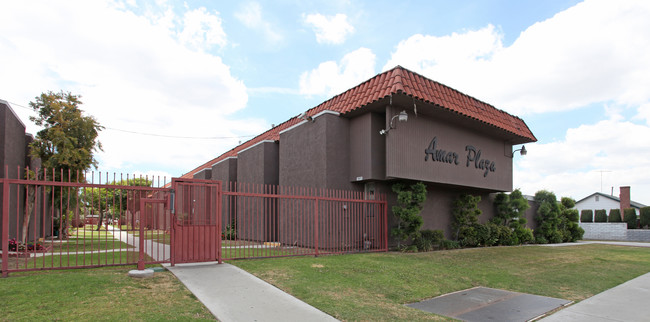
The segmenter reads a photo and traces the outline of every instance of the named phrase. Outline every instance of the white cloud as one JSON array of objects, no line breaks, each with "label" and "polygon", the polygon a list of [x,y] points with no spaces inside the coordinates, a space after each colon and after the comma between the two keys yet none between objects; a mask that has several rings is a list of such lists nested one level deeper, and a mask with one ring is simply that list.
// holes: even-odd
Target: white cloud
[{"label": "white cloud", "polygon": [[622,105],[638,105],[650,100],[650,61],[650,40],[645,31],[650,29],[650,1],[619,1],[587,0],[523,31],[511,46],[503,47],[501,32],[491,25],[481,29],[442,37],[415,35],[399,43],[391,59],[383,69],[388,69],[400,64],[516,114],[566,110],[612,99]]},{"label": "white cloud", "polygon": [[210,14],[204,7],[197,9],[185,12],[183,19],[184,25],[183,30],[179,33],[179,38],[184,44],[188,45],[192,48],[201,49],[209,49],[215,45],[222,47],[226,45],[226,35],[221,25],[221,20],[219,17],[218,13]]},{"label": "white cloud", "polygon": [[375,75],[375,56],[370,49],[365,48],[361,48],[345,55],[339,63],[333,61],[329,61],[319,64],[318,68],[302,73],[300,77],[300,93],[304,95],[326,95],[331,96],[336,95],[366,80]]},{"label": "white cloud", "polygon": [[[221,45],[226,41],[215,15],[202,10],[192,11],[182,19],[167,9],[161,14],[141,16],[117,7],[113,3],[94,1],[75,1],[55,2],[43,1],[42,3],[4,2],[0,3],[0,11],[13,13],[0,20],[0,69],[5,77],[0,78],[0,98],[25,105],[43,91],[61,89],[82,95],[83,109],[106,127],[148,133],[158,133],[175,136],[228,137],[257,133],[265,127],[261,120],[230,121],[227,116],[245,107],[247,100],[246,88],[242,82],[231,75],[229,68],[221,59],[198,48],[213,45]],[[137,169],[143,172],[161,169],[189,169],[232,147],[239,139],[221,140],[187,140],[135,135],[106,129],[99,135],[105,151],[98,155],[103,169]],[[36,133],[36,128],[23,116],[29,132]],[[201,21],[201,27],[192,23]]]},{"label": "white cloud", "polygon": [[303,15],[304,21],[313,27],[316,37],[318,43],[333,44],[342,44],[348,35],[354,32],[354,28],[347,20],[347,16],[344,14],[337,14],[333,16],[325,16],[321,14],[311,14],[307,15]]},{"label": "white cloud", "polygon": [[235,15],[238,20],[247,27],[251,29],[256,30],[263,33],[267,42],[273,43],[277,43],[283,40],[283,36],[275,30],[274,26],[263,18],[261,5],[256,2],[249,2],[240,9]]},{"label": "white cloud", "polygon": [[[564,139],[527,145],[529,152],[527,156],[516,160],[514,185],[529,194],[541,189],[550,189],[559,195],[581,198],[600,189],[600,170],[612,171],[603,174],[603,190],[609,193],[612,186],[617,196],[619,186],[632,186],[633,199],[650,204],[650,144],[647,139],[650,135],[650,71],[650,38],[645,30],[650,30],[650,1],[621,1],[587,0],[548,19],[537,23],[524,30],[510,46],[504,46],[502,31],[492,25],[476,30],[465,31],[445,36],[413,35],[398,44],[384,70],[399,64],[517,115],[555,111],[565,111],[596,104],[603,106],[605,120],[568,130]],[[635,120],[646,120],[648,125],[633,123],[623,117],[627,109],[636,109]]]},{"label": "white cloud", "polygon": [[611,172],[603,172],[603,193],[611,193],[612,186],[616,196],[620,186],[631,186],[633,191],[632,199],[641,202],[650,202],[650,141],[646,139],[650,136],[650,127],[616,119],[608,119],[592,124],[579,126],[568,130],[565,139],[556,142],[527,144],[528,153],[525,157],[515,156],[517,163],[514,175],[514,185],[521,188],[526,193],[532,194],[541,189],[553,190],[559,196],[568,196],[578,199],[601,190],[601,170],[606,170]]}]

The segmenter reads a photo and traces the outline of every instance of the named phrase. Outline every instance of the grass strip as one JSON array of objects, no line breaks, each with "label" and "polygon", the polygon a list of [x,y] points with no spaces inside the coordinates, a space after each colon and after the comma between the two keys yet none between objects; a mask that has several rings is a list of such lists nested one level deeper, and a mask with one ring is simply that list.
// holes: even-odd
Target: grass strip
[{"label": "grass strip", "polygon": [[107,267],[107,268],[60,271],[13,273],[10,278],[0,279],[0,312],[3,312],[0,321],[87,320],[117,321],[214,320],[210,312],[169,272],[157,272],[151,279],[139,279],[128,277],[128,271],[136,267]]},{"label": "grass strip", "polygon": [[489,287],[577,301],[585,299],[650,271],[650,249],[603,245],[581,245],[565,247],[549,247],[533,246],[482,248],[422,253],[379,253],[338,256],[304,257],[232,261],[236,265],[329,314],[340,320],[445,320],[446,318],[406,307],[402,304],[410,303],[452,292],[478,286]]}]

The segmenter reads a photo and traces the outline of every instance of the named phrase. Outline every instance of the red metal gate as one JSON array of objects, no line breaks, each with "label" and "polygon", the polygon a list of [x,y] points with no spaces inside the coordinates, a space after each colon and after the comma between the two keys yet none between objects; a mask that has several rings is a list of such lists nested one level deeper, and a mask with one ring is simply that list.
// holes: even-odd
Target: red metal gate
[{"label": "red metal gate", "polygon": [[172,244],[173,246],[171,264],[194,262],[217,261],[221,262],[221,186],[219,181],[174,178],[172,182],[174,205],[173,204],[174,218],[173,228],[174,232]]},{"label": "red metal gate", "polygon": [[219,181],[174,178],[170,184],[155,178],[90,173],[74,175],[60,171],[37,169],[38,179],[25,179],[25,169],[14,169],[11,174],[5,167],[0,186],[2,276],[7,276],[9,272],[93,267],[137,264],[140,269],[146,264],[219,261],[232,259],[349,253],[354,252],[379,252],[388,250],[386,195],[377,194],[371,199],[362,192],[233,183],[224,185]]}]

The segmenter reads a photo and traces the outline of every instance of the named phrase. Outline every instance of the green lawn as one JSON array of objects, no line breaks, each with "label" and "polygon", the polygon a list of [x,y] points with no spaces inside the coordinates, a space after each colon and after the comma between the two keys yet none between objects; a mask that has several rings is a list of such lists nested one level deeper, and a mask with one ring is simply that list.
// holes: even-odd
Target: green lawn
[{"label": "green lawn", "polygon": [[109,321],[213,320],[215,319],[210,312],[169,272],[157,272],[152,279],[137,279],[128,277],[128,271],[136,267],[110,267],[95,269],[86,269],[42,272],[12,273],[10,278],[0,279],[0,321],[41,321],[52,320],[75,321],[81,320],[90,321],[98,320]]},{"label": "green lawn", "polygon": [[424,253],[380,253],[337,256],[281,258],[273,259],[233,261],[231,263],[248,271],[335,317],[344,320],[408,320],[445,319],[440,317],[403,306],[405,304],[477,286],[483,286],[578,301],[582,300],[650,271],[650,248],[641,248],[599,245],[581,245],[566,247],[543,247],[539,246],[482,248]]},{"label": "green lawn", "polygon": [[[231,261],[229,262],[254,274],[329,314],[342,320],[445,320],[445,318],[406,307],[403,304],[477,286],[483,286],[579,301],[650,271],[650,248],[642,248],[601,245],[582,245],[567,247],[543,247],[539,246],[482,248],[424,253],[369,253],[338,256],[300,257]],[[213,319],[209,313],[169,272],[157,273],[154,279],[134,279],[127,277],[127,272],[134,267],[107,267],[94,269],[15,273],[0,282],[0,321],[29,320],[122,320]]]}]

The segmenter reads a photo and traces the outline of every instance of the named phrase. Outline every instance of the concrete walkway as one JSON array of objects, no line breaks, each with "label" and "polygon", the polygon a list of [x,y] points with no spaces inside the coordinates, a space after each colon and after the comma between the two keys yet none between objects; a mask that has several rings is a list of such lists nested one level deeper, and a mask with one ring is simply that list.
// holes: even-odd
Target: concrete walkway
[{"label": "concrete walkway", "polygon": [[[170,246],[168,245],[145,239],[144,244],[144,252],[149,256],[155,261],[164,261],[170,259]],[[112,234],[114,238],[118,240],[134,247],[132,250],[139,253],[139,237],[134,236],[125,231],[123,231],[116,227],[108,224],[108,233]]]},{"label": "concrete walkway", "polygon": [[[650,300],[650,273],[648,273],[591,297],[561,310],[552,315],[541,320],[546,322],[563,321],[592,321],[596,322],[603,321],[650,321],[650,316],[646,311],[646,306]],[[603,244],[623,246],[644,247],[650,247],[650,243],[636,242],[602,241],[582,241],[575,243],[556,244],[547,246],[563,246],[597,244]]]},{"label": "concrete walkway", "polygon": [[593,322],[618,321],[650,321],[650,316],[647,311],[648,300],[650,302],[650,273],[649,273],[636,278],[584,300],[578,303],[563,309],[548,317],[540,320],[546,322],[589,321]]},{"label": "concrete walkway", "polygon": [[[207,263],[181,264],[172,267],[168,264],[163,265],[169,270],[209,309],[211,313],[221,321],[338,321],[332,317],[273,286],[247,272],[229,264],[216,264],[216,261]],[[644,310],[650,295],[650,273],[649,273],[561,310],[550,316],[543,319],[544,321],[650,321],[650,317]],[[582,241],[577,243],[555,244],[546,246],[555,247],[596,244],[605,244],[642,247],[650,247],[650,243],[592,241]],[[138,239],[116,229],[114,233],[115,237],[137,247]],[[149,255],[154,257],[158,254],[153,253]]]},{"label": "concrete walkway", "polygon": [[178,264],[172,268],[169,264],[163,265],[169,270],[204,304],[217,319],[224,322],[233,321],[338,321],[332,317],[273,286],[247,272],[229,264],[218,264],[212,262],[197,264]]}]

